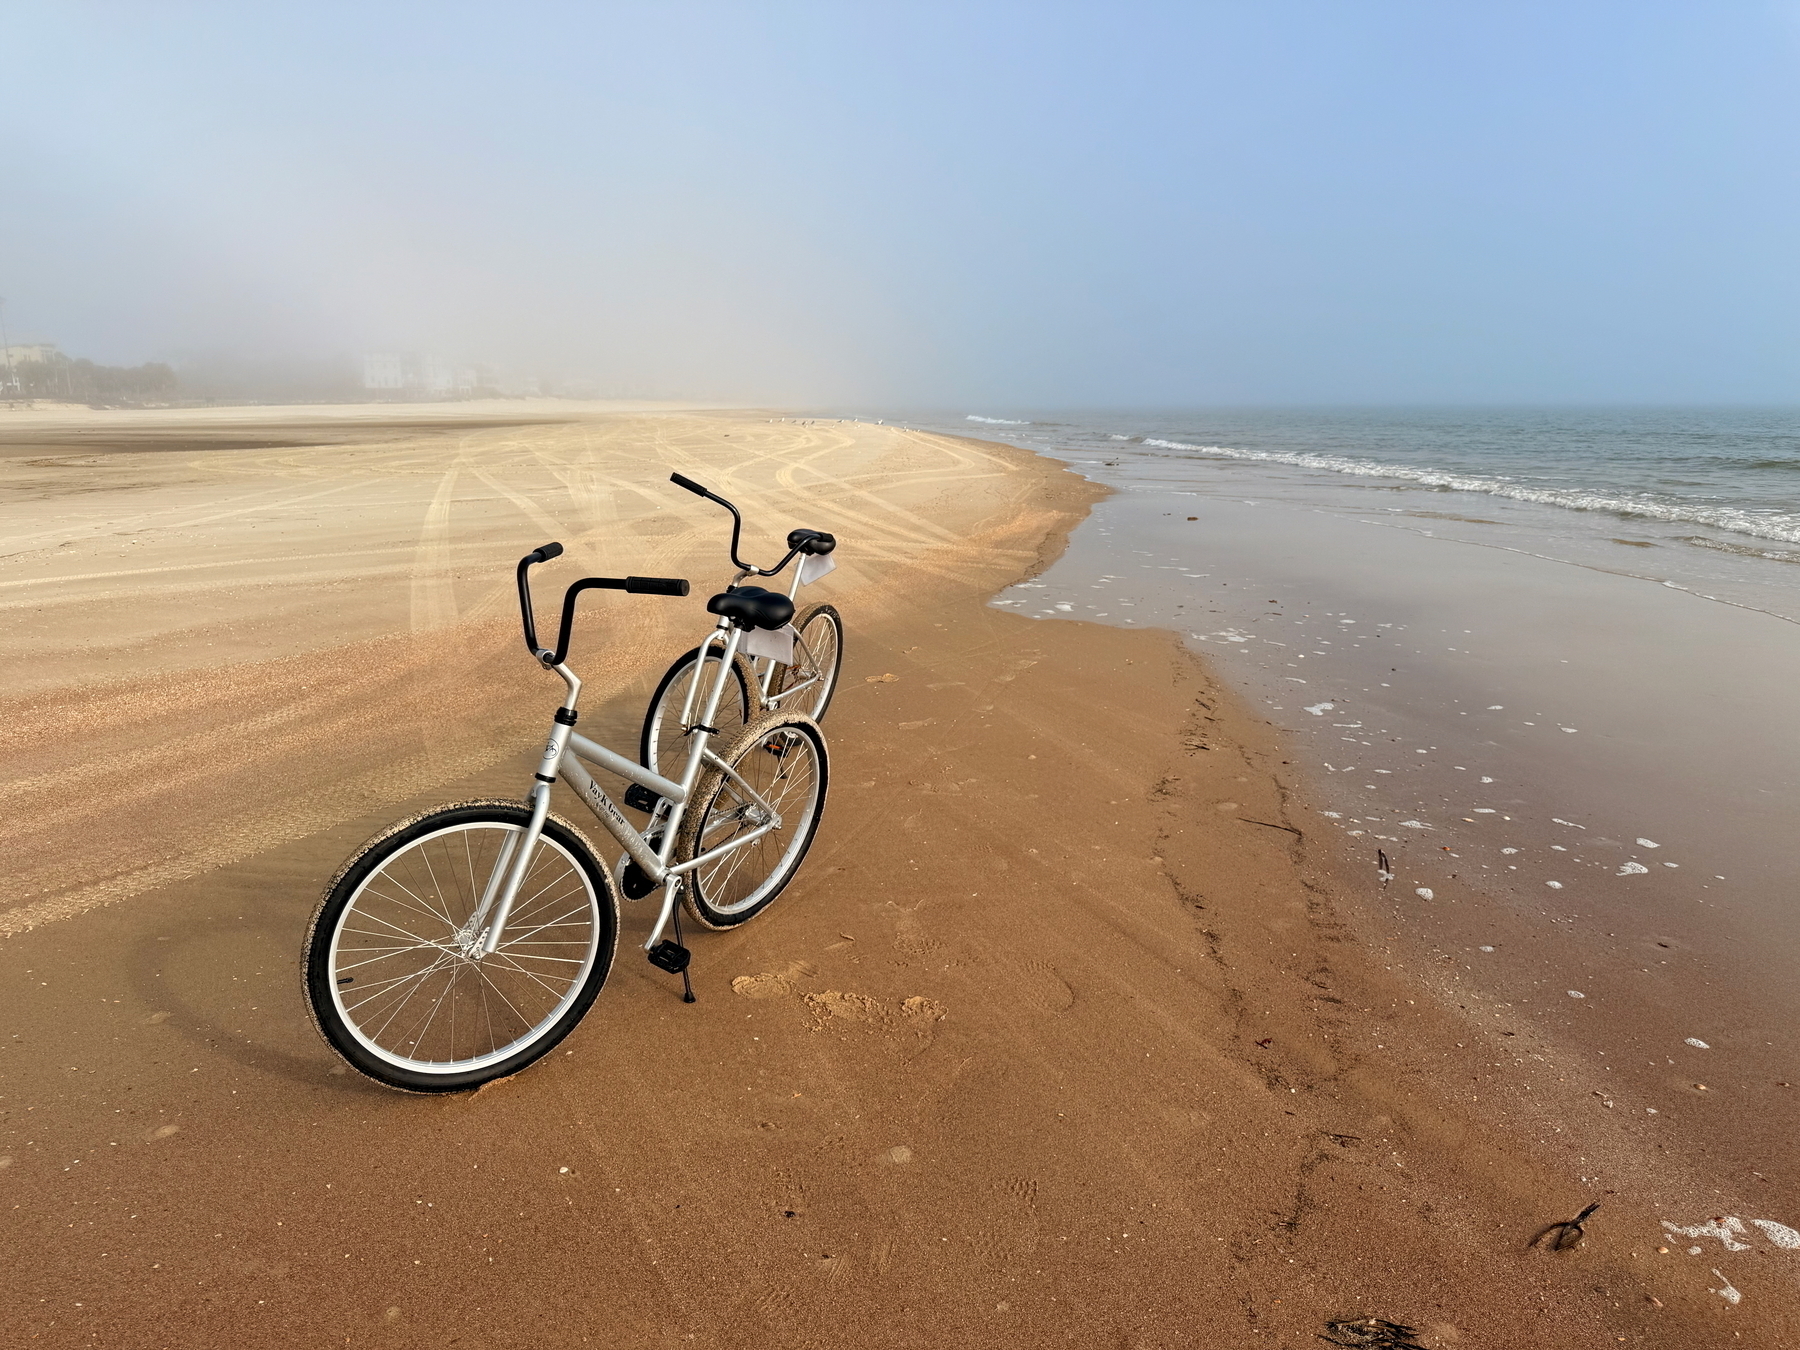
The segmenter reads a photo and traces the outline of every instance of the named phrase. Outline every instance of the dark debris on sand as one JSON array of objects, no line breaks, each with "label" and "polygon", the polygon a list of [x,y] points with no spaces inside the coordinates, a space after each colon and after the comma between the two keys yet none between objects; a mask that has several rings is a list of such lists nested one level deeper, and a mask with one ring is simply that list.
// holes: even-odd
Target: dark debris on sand
[{"label": "dark debris on sand", "polygon": [[1584,1223],[1600,1206],[1600,1202],[1596,1201],[1585,1208],[1572,1220],[1553,1223],[1540,1230],[1528,1243],[1528,1247],[1536,1247],[1546,1239],[1550,1239],[1547,1246],[1550,1251],[1562,1251],[1573,1247],[1580,1243],[1585,1235]]},{"label": "dark debris on sand", "polygon": [[1325,1332],[1318,1338],[1334,1345],[1344,1347],[1359,1347],[1363,1350],[1426,1350],[1414,1338],[1416,1333],[1413,1328],[1374,1317],[1327,1321]]}]

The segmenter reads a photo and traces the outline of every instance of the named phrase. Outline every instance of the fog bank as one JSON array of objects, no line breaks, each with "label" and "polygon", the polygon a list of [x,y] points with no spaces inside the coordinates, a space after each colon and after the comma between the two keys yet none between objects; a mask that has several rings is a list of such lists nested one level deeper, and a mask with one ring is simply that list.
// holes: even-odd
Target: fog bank
[{"label": "fog bank", "polygon": [[1320,401],[1783,401],[1800,394],[1795,354],[1795,30],[1788,10],[1759,4],[1593,3],[1459,7],[1278,2],[1269,4],[774,6],[689,5],[45,6],[8,17],[16,132],[0,140],[0,287],[11,341],[51,341],[99,361],[358,363],[373,352],[489,367],[607,395],[930,406]]}]

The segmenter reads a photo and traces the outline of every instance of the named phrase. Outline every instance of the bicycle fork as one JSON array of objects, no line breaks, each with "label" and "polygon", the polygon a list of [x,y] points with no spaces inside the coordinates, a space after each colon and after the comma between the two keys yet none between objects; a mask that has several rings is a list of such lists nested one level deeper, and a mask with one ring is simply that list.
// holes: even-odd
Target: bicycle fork
[{"label": "bicycle fork", "polygon": [[564,704],[559,708],[538,767],[530,797],[531,815],[523,834],[509,834],[487,882],[482,899],[462,933],[465,950],[478,960],[496,952],[507,920],[540,841],[559,764],[575,723],[575,706],[582,681],[563,667],[554,667],[570,688]]}]

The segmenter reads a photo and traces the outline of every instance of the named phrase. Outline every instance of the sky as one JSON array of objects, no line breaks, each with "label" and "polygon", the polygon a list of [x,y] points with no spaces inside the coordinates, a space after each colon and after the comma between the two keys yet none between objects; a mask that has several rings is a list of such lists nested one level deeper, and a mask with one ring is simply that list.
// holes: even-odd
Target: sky
[{"label": "sky", "polygon": [[606,390],[813,406],[1037,408],[1274,404],[1800,402],[1800,80],[1800,4],[1714,0],[1190,0],[1186,2],[626,3],[63,3],[0,14],[7,114],[0,140],[0,292],[8,334],[107,362],[328,356],[404,349],[594,381]]}]

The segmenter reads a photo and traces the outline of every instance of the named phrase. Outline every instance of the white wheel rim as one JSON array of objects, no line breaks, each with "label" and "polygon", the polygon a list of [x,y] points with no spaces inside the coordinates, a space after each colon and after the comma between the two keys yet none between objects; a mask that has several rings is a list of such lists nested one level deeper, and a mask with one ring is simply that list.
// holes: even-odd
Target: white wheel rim
[{"label": "white wheel rim", "polygon": [[[727,888],[732,877],[754,856],[758,856],[761,842],[749,844],[696,871],[695,882],[708,907],[722,915],[736,915],[761,903],[769,891],[791,872],[795,855],[808,842],[820,800],[820,760],[814,740],[803,732],[779,727],[770,734],[786,734],[805,747],[801,755],[811,767],[803,811],[782,810],[784,799],[770,799],[783,816],[787,843],[773,866],[768,871],[765,880],[745,897],[733,903],[721,903],[715,896]],[[737,790],[728,778],[709,800],[696,831],[696,855],[725,841],[717,834],[708,837],[716,806]],[[734,765],[742,772],[743,756]],[[729,823],[732,817],[726,816],[720,824]]]},{"label": "white wheel rim", "polygon": [[[819,685],[811,694],[807,715],[817,718],[833,692],[840,659],[838,654],[840,649],[838,624],[829,618],[825,618],[816,624],[808,626],[823,632],[829,632],[829,670],[824,669],[825,661],[815,660]],[[814,653],[809,642],[808,653],[816,658],[826,653]]]},{"label": "white wheel rim", "polygon": [[[431,872],[429,845],[453,835],[494,834],[482,856],[495,856],[505,835],[522,833],[522,826],[479,820],[433,831],[387,857],[358,887],[337,918],[327,956],[331,995],[341,1025],[363,1050],[390,1066],[430,1076],[474,1072],[511,1058],[543,1036],[580,996],[600,952],[601,916],[595,887],[574,855],[547,835],[543,835],[497,952],[477,963],[456,951],[458,912],[419,893],[427,887],[406,885],[397,865],[410,858]],[[523,1027],[518,1035],[481,1053],[443,1060],[399,1052],[392,1042],[406,1043],[408,1028],[415,1049],[429,1037],[446,1035],[441,1016],[449,1014],[449,1043],[456,1042],[455,1017],[485,1011],[490,1032],[494,1015]],[[381,967],[405,953],[433,948],[441,954],[417,974],[395,979]],[[455,900],[471,911],[481,889],[466,876]],[[560,936],[561,929],[580,930],[585,922],[586,942]],[[471,875],[483,867],[469,848]],[[338,982],[351,970],[359,971],[346,985]],[[364,1025],[381,1019],[373,1034]]]}]

